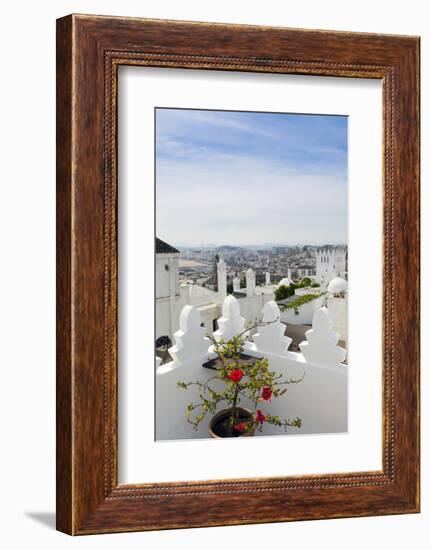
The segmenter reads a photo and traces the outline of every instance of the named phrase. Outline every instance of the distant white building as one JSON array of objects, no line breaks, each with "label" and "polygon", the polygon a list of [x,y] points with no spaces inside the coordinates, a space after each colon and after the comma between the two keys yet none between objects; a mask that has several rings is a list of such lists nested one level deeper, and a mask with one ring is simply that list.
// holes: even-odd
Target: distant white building
[{"label": "distant white building", "polygon": [[316,270],[315,281],[325,288],[331,280],[337,277],[345,278],[346,274],[346,258],[347,248],[344,246],[328,246],[326,247],[318,248],[316,252]]},{"label": "distant white building", "polygon": [[155,244],[156,268],[155,272],[156,282],[156,295],[155,299],[156,315],[156,339],[162,336],[168,336],[172,343],[174,331],[178,330],[178,313],[180,306],[179,270],[178,265],[180,255],[180,251],[160,239],[156,238]]},{"label": "distant white building", "polygon": [[316,271],[314,266],[306,265],[301,265],[297,267],[296,267],[295,271],[296,273],[296,277],[299,279],[306,277],[311,277],[316,275]]}]

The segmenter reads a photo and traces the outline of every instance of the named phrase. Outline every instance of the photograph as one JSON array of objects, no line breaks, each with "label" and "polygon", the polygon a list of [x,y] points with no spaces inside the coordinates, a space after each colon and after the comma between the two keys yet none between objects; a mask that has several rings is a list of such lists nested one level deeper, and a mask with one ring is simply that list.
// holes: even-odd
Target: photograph
[{"label": "photograph", "polygon": [[348,430],[347,400],[348,364],[348,115],[237,111],[156,107],[155,113],[155,290],[156,440],[248,437],[252,436],[342,433]]}]

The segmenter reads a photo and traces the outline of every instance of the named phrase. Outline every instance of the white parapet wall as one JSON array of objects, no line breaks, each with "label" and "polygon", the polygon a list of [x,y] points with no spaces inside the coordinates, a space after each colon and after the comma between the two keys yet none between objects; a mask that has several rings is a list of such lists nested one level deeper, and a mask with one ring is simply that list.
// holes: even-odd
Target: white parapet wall
[{"label": "white parapet wall", "polygon": [[308,325],[312,323],[312,320],[315,313],[322,305],[324,301],[324,296],[320,296],[302,305],[296,309],[287,309],[281,312],[281,319],[283,322],[298,325]]},{"label": "white parapet wall", "polygon": [[[263,411],[284,418],[301,417],[302,428],[289,428],[288,434],[342,433],[347,431],[347,365],[341,363],[345,356],[345,350],[337,346],[338,336],[332,329],[332,321],[327,308],[320,308],[313,318],[313,328],[306,333],[307,341],[301,344],[301,353],[294,353],[287,350],[291,340],[285,336],[277,304],[273,301],[265,304],[262,316],[263,325],[246,345],[246,351],[252,355],[267,357],[272,370],[286,378],[297,379],[303,378],[301,382],[289,385],[285,395],[260,405]],[[209,416],[203,420],[197,432],[185,419],[187,404],[200,400],[195,386],[187,390],[177,388],[177,382],[206,381],[215,375],[215,370],[203,368],[202,364],[215,355],[211,350],[210,342],[205,336],[205,331],[200,325],[200,317],[198,311],[187,305],[181,314],[180,329],[175,335],[175,346],[169,350],[175,360],[156,368],[156,440],[170,440],[208,437]],[[234,296],[228,296],[223,305],[223,317],[218,321],[224,337],[230,337],[234,326],[238,332],[243,330],[244,322]],[[261,435],[284,435],[284,429],[265,424]],[[249,403],[242,402],[242,406],[250,406]]]}]

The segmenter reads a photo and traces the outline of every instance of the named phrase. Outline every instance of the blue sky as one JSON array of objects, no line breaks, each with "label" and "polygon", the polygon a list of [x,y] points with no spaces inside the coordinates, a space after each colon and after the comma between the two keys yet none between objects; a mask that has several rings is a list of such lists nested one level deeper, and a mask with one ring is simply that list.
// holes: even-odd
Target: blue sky
[{"label": "blue sky", "polygon": [[317,243],[347,243],[347,117],[337,116],[168,109],[157,108],[156,113],[156,230],[159,237],[176,246],[216,244],[249,245],[271,243],[290,244]]}]

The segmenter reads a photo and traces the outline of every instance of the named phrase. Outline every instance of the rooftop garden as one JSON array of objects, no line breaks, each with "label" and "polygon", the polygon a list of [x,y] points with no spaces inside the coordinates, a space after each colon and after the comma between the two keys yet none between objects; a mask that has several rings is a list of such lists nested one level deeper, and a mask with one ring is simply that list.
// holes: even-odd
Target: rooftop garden
[{"label": "rooftop garden", "polygon": [[295,312],[295,314],[299,314],[298,310],[301,306],[314,300],[324,295],[324,293],[317,294],[307,294],[299,296],[294,300],[286,304],[280,304],[279,306],[281,311],[285,311],[293,309]]}]

